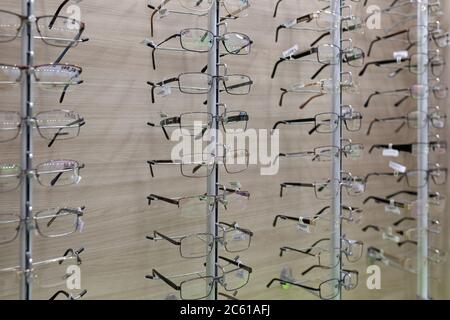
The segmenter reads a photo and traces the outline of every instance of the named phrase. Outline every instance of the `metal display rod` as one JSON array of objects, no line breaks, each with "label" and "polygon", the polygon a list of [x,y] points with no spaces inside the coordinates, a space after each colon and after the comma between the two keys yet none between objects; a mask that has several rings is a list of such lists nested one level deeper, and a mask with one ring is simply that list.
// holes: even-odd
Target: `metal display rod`
[{"label": "metal display rod", "polygon": [[[213,115],[213,123],[210,138],[211,137],[209,154],[218,155],[219,149],[217,131],[219,127],[219,120],[218,116],[219,112],[219,61],[219,47],[218,43],[219,31],[220,7],[219,0],[215,0],[209,13],[209,30],[213,33],[214,37],[213,45],[208,54],[208,69],[213,78],[212,87],[208,95],[208,112]],[[218,273],[217,265],[218,261],[218,250],[217,241],[213,241],[213,247],[210,254],[207,256],[206,265],[206,275],[210,277],[209,279],[217,279]],[[213,209],[213,212],[209,213],[210,208],[207,205],[207,233],[212,234],[217,240],[218,232],[218,221],[219,214],[217,202],[216,202]],[[216,197],[218,194],[218,186],[219,174],[218,165],[214,165],[214,169],[207,179],[207,195]],[[217,300],[217,282],[214,280],[207,284],[206,292],[211,292],[206,300]],[[211,291],[208,290],[212,287]]]},{"label": "metal display rod", "polygon": [[[420,299],[429,299],[429,285],[428,280],[429,276],[428,261],[428,217],[429,213],[428,200],[429,191],[427,174],[428,166],[428,152],[429,134],[428,125],[418,127],[418,149],[417,165],[420,183],[418,188],[417,209],[417,227],[419,231],[418,237],[417,256],[417,297]],[[428,53],[428,0],[422,0],[417,7],[417,25],[422,27],[417,28],[418,32],[417,37],[418,69],[418,77],[417,79],[419,87],[428,88],[428,65],[427,61]],[[428,90],[424,90],[424,97],[417,100],[419,123],[426,123],[428,111],[428,99],[429,97]]]},{"label": "metal display rod", "polygon": [[[342,165],[341,152],[337,152],[332,159],[331,168],[331,179],[333,195],[331,206],[332,211],[331,228],[332,231],[330,252],[331,256],[331,279],[341,279],[341,261],[342,255],[341,246],[341,213],[342,209],[341,200],[341,179]],[[331,112],[341,115],[342,98],[341,93],[341,83],[342,65],[340,62],[332,66],[331,77],[333,90],[331,96]],[[332,24],[331,36],[332,44],[341,49],[341,0],[331,0],[330,6],[334,18]],[[341,148],[342,140],[342,131],[341,120],[338,121],[337,129],[333,132],[331,140],[331,145]],[[338,287],[339,292],[334,299],[341,300],[341,286]]]},{"label": "metal display rod", "polygon": [[32,177],[30,173],[33,169],[32,164],[33,153],[32,126],[30,120],[33,115],[33,84],[31,70],[33,66],[34,54],[34,27],[35,23],[34,10],[35,0],[22,0],[22,15],[29,17],[25,26],[22,31],[22,65],[28,67],[26,75],[23,80],[21,86],[21,116],[25,121],[22,131],[21,142],[21,168],[26,173],[22,175],[21,192],[21,203],[20,212],[21,218],[25,226],[20,230],[20,251],[20,268],[21,272],[20,289],[20,300],[30,300],[32,297],[32,280],[29,272],[32,268],[32,236],[31,227],[29,223],[32,219]]}]

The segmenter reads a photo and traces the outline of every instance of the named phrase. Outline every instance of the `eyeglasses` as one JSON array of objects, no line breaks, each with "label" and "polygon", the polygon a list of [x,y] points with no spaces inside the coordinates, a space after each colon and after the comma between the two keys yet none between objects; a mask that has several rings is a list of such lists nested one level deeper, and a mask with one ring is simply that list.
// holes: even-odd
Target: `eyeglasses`
[{"label": "eyeglasses", "polygon": [[[183,113],[177,117],[172,117],[161,120],[159,125],[162,129],[167,140],[171,140],[166,129],[168,127],[178,127],[180,130],[182,135],[187,136],[191,136],[201,138],[207,130],[211,129],[213,124],[213,120],[216,119],[221,123],[225,132],[230,132],[235,133],[236,131],[243,132],[247,129],[247,125],[249,117],[246,111],[226,111],[219,116],[213,116],[213,114],[206,112],[195,112]],[[148,122],[148,126],[156,127],[155,123]]]},{"label": "eyeglasses", "polygon": [[[330,216],[331,210],[331,206],[326,206],[312,216],[302,217],[296,217],[284,215],[276,215],[273,222],[273,227],[276,227],[277,223],[280,219],[287,221],[294,221],[298,222],[298,226],[299,230],[305,231],[309,232],[309,226],[316,226],[318,220],[322,219],[325,216]],[[361,209],[342,205],[342,214],[341,219],[342,219],[350,223],[359,224],[361,219],[362,211]]]},{"label": "eyeglasses", "polygon": [[203,217],[212,213],[217,203],[222,204],[226,211],[236,212],[244,210],[246,205],[245,201],[249,200],[250,196],[249,192],[234,188],[235,189],[220,185],[218,191],[222,193],[217,196],[210,196],[206,194],[201,195],[173,198],[168,198],[153,194],[151,194],[147,197],[149,205],[151,205],[152,201],[160,201],[177,206],[180,210],[181,215],[188,217]]},{"label": "eyeglasses", "polygon": [[[436,233],[440,233],[441,231],[441,222],[438,220],[428,219],[428,223],[431,225],[430,230],[434,230],[431,232]],[[398,226],[404,222],[409,221],[413,221],[414,223],[417,219],[414,217],[404,217],[400,219],[393,223],[394,226]]]},{"label": "eyeglasses", "polygon": [[[419,43],[423,43],[430,39],[433,40],[437,47],[442,48],[447,46],[448,33],[444,30],[439,27],[437,28],[433,27],[433,25],[426,26],[422,25],[417,25],[410,28],[395,32],[382,37],[378,37],[370,43],[369,48],[367,52],[367,56],[370,56],[372,51],[375,44],[383,40],[389,40],[409,44],[409,47],[405,50],[408,50],[417,44],[418,41],[417,36],[419,34],[430,34],[428,39],[425,37],[419,40]],[[402,40],[397,37],[401,35],[406,35],[406,39]]]},{"label": "eyeglasses", "polygon": [[[430,205],[437,206],[445,207],[446,197],[438,192],[430,192],[428,196],[428,202]],[[417,191],[403,190],[396,192],[385,197],[389,199],[393,198],[399,195],[408,195],[413,196],[417,198]]]},{"label": "eyeglasses", "polygon": [[[207,94],[212,88],[213,79],[216,79],[222,82],[224,89],[220,92],[224,91],[231,95],[244,95],[249,94],[253,82],[248,76],[244,75],[236,74],[214,77],[210,74],[198,72],[192,72],[188,73],[183,73],[176,77],[164,80],[158,83],[150,82],[146,83],[151,86],[151,91],[152,103],[155,102],[155,90],[159,88],[156,95],[165,96],[170,94],[172,88],[179,89],[180,93],[191,94]],[[170,86],[169,84],[173,83],[177,82],[179,86]]]},{"label": "eyeglasses", "polygon": [[[28,270],[22,271],[20,266],[16,266],[9,268],[0,269],[0,275],[6,275],[1,279],[5,281],[5,286],[2,286],[2,290],[12,289],[17,287],[19,282],[19,277],[22,275],[29,277],[30,281],[34,282],[41,288],[52,288],[61,286],[66,284],[67,280],[72,274],[69,274],[67,268],[67,264],[74,261],[76,265],[81,265],[82,261],[80,255],[85,250],[83,247],[77,250],[70,248],[66,250],[62,256],[42,261],[34,262],[30,263],[32,267]],[[63,267],[58,267],[64,265]]]},{"label": "eyeglasses", "polygon": [[[412,154],[414,155],[418,155],[420,150],[420,146],[425,145],[422,143],[411,143],[407,144],[376,144],[371,147],[369,151],[369,155],[375,149],[390,149]],[[445,154],[447,151],[447,141],[432,141],[426,144],[426,153],[432,152],[436,154]]]},{"label": "eyeglasses", "polygon": [[396,128],[395,133],[398,133],[406,124],[408,128],[418,129],[416,128],[424,128],[428,124],[437,129],[441,129],[445,127],[446,121],[446,114],[438,108],[434,108],[432,111],[427,114],[423,112],[419,111],[413,111],[404,116],[393,117],[385,118],[376,118],[372,120],[369,126],[366,134],[370,135],[372,128],[375,123],[388,122],[402,122],[400,126]]},{"label": "eyeglasses", "polygon": [[66,93],[71,86],[78,85],[84,83],[79,78],[82,72],[82,68],[74,65],[64,64],[55,64],[41,65],[32,67],[12,65],[0,64],[0,86],[7,85],[15,85],[21,82],[24,71],[29,71],[34,77],[36,84],[40,86],[42,89],[51,90],[58,90],[63,89],[59,102],[62,103]]},{"label": "eyeglasses", "polygon": [[[272,80],[274,78],[278,67],[281,63],[285,61],[290,61],[297,60],[316,54],[316,59],[309,60],[305,59],[300,61],[307,62],[316,62],[328,66],[337,64],[340,60],[350,65],[350,66],[361,67],[364,65],[364,57],[365,55],[362,49],[352,46],[348,48],[342,50],[338,47],[334,45],[330,44],[323,44],[316,47],[311,48],[302,52],[295,53],[286,57],[281,57],[275,64],[271,76]],[[317,72],[319,73],[323,70],[321,69]],[[343,55],[341,60],[341,54]]]},{"label": "eyeglasses", "polygon": [[[341,280],[341,286],[345,288],[347,290],[351,290],[355,289],[358,285],[359,273],[357,270],[353,270],[343,269],[341,271],[342,282]],[[311,271],[319,269],[320,270],[330,270],[334,267],[317,264],[313,265],[302,272],[301,275],[304,276],[311,272]]]},{"label": "eyeglasses", "polygon": [[[405,178],[406,182],[409,187],[421,187],[425,186],[430,179],[437,185],[444,185],[447,180],[447,168],[441,168],[438,164],[435,167],[428,170],[410,170],[403,173],[394,173],[396,172],[381,173],[377,172],[369,173],[365,179],[367,183],[369,177],[374,176],[387,176],[398,177],[397,182],[399,182]],[[422,178],[423,174],[425,174],[426,180],[422,181],[421,176]]]},{"label": "eyeglasses", "polygon": [[19,165],[13,164],[0,164],[0,193],[12,191],[18,188],[21,183],[23,174],[30,175],[36,178],[39,184],[45,187],[50,187],[65,186],[74,184],[78,184],[81,180],[79,173],[80,169],[84,168],[84,164],[80,165],[77,161],[71,160],[50,160],[39,165],[30,172],[24,172]]},{"label": "eyeglasses", "polygon": [[[204,53],[209,52],[212,48],[215,40],[221,41],[228,54],[237,55],[249,55],[253,41],[245,34],[233,32],[228,32],[216,38],[213,33],[205,29],[195,28],[188,28],[180,31],[179,33],[172,35],[161,42],[156,44],[151,41],[146,41],[149,47],[153,48],[152,55],[153,69],[156,70],[155,55],[155,50],[176,51],[187,51],[199,53]],[[169,47],[160,47],[165,43],[175,38],[179,38],[181,48]]]},{"label": "eyeglasses", "polygon": [[[370,229],[378,232],[382,232],[382,238],[395,242],[400,246],[402,246],[407,243],[417,243],[418,235],[420,230],[416,228],[412,228],[405,230],[393,230],[391,227],[385,228],[374,225],[368,225],[361,229],[365,232]],[[440,228],[436,229],[427,229],[426,232],[431,232],[435,234],[440,234]]]},{"label": "eyeglasses", "polygon": [[[72,18],[61,16],[60,17],[58,12],[53,16],[43,16],[35,17],[34,22],[39,36],[35,36],[34,38],[40,39],[47,45],[66,48],[55,61],[60,62],[71,47],[75,47],[80,43],[88,41],[88,38],[80,39],[85,29],[85,24],[82,22]],[[0,20],[2,23],[0,26],[0,43],[4,43],[13,41],[20,37],[20,33],[26,21],[28,21],[29,17],[20,15],[10,11],[0,10]]]},{"label": "eyeglasses", "polygon": [[[247,285],[252,272],[252,268],[245,265],[237,259],[233,260],[220,256],[218,258],[227,264],[223,266],[218,263],[219,277],[205,276],[203,272],[198,272],[186,274],[170,276],[165,276],[163,275],[155,269],[152,270],[152,274],[145,277],[149,279],[161,280],[175,290],[180,292],[180,298],[183,300],[200,300],[209,296],[212,291],[214,283],[220,284],[226,291],[235,291]],[[178,285],[171,280],[178,278],[189,278],[183,281]]]},{"label": "eyeglasses", "polygon": [[[334,184],[338,184],[346,188],[348,196],[358,196],[365,192],[366,184],[363,178],[357,177],[352,177],[350,178],[344,178],[343,182],[339,183],[338,181],[323,180],[312,183],[292,182],[284,182],[280,184],[280,197],[283,197],[283,192],[284,188],[298,187],[301,188],[314,188],[315,195],[317,199],[322,200],[329,200],[337,196],[338,188],[333,187]],[[334,189],[337,193],[332,193]]]},{"label": "eyeglasses", "polygon": [[[413,273],[417,273],[417,260],[415,257],[403,256],[398,256],[387,253],[380,249],[373,247],[369,247],[367,250],[367,257],[368,263],[372,264],[376,261],[380,261],[387,265],[388,265]],[[438,249],[434,249],[428,248],[428,260],[435,263],[441,263],[445,257],[445,253],[444,253]]]},{"label": "eyeglasses", "polygon": [[436,99],[441,100],[446,99],[448,94],[448,88],[440,83],[439,79],[436,79],[435,83],[429,86],[425,86],[417,84],[414,85],[409,88],[400,89],[385,91],[376,91],[370,95],[364,104],[364,107],[368,107],[373,97],[380,95],[403,96],[403,98],[394,104],[395,108],[399,106],[405,101],[410,98],[417,100],[423,99],[425,95],[430,91]]},{"label": "eyeglasses", "polygon": [[342,73],[343,79],[339,84],[335,84],[332,79],[323,79],[319,81],[305,84],[301,83],[290,86],[290,89],[283,88],[279,89],[282,91],[279,102],[279,106],[282,106],[284,97],[287,93],[314,94],[312,97],[298,107],[301,109],[305,108],[309,103],[318,98],[328,93],[333,93],[343,91],[350,93],[356,93],[359,89],[359,85],[353,81],[353,77],[351,72]]},{"label": "eyeglasses", "polygon": [[364,145],[360,144],[355,144],[351,142],[347,143],[341,148],[335,146],[331,146],[317,147],[310,151],[297,152],[291,153],[280,153],[277,158],[279,157],[292,158],[311,158],[312,161],[325,162],[331,161],[332,158],[337,156],[341,153],[346,157],[353,158],[357,158],[361,156],[364,149]]},{"label": "eyeglasses", "polygon": [[[78,208],[56,208],[40,211],[34,214],[32,221],[35,229],[39,235],[45,238],[57,238],[70,235],[79,231],[81,231],[84,224],[81,218],[83,216],[85,207]],[[21,227],[25,226],[26,220],[22,220],[19,215],[9,214],[0,214],[0,245],[6,244],[15,241],[19,234]]]},{"label": "eyeglasses", "polygon": [[[166,9],[165,7],[171,0],[163,0],[162,3],[155,7],[149,4],[148,7],[153,11],[151,17],[151,35],[153,38],[154,32],[154,19],[157,13],[160,17],[164,17],[171,13],[189,15],[201,16],[206,15],[211,8],[213,4],[213,0],[178,0],[178,2],[187,12],[171,10]],[[222,21],[231,18],[237,18],[243,15],[243,12],[251,6],[249,0],[220,0],[219,3],[223,5],[228,14],[224,17],[219,20]]]},{"label": "eyeglasses", "polygon": [[205,257],[209,255],[216,241],[223,245],[225,250],[230,253],[241,252],[246,250],[250,247],[251,239],[254,233],[247,229],[239,228],[236,223],[230,224],[221,222],[218,224],[219,230],[219,236],[217,237],[209,233],[199,233],[188,235],[169,237],[157,231],[154,231],[152,236],[145,237],[150,240],[157,241],[165,240],[174,245],[179,246],[180,256],[188,259]]},{"label": "eyeglasses", "polygon": [[362,114],[351,109],[351,111],[347,113],[343,113],[343,116],[339,116],[338,114],[334,113],[322,113],[318,114],[312,118],[293,119],[289,120],[283,120],[276,122],[272,129],[273,130],[277,129],[278,125],[295,125],[310,124],[314,124],[314,127],[308,132],[310,135],[315,132],[320,133],[330,133],[335,132],[338,126],[339,121],[343,120],[345,126],[348,131],[355,132],[360,130],[362,118]]},{"label": "eyeglasses", "polygon": [[205,153],[200,154],[184,155],[179,160],[150,160],[146,162],[149,164],[151,176],[154,177],[153,165],[180,165],[181,174],[186,177],[193,178],[204,178],[210,176],[215,167],[216,164],[223,164],[227,173],[234,174],[245,171],[249,165],[249,152],[244,149],[239,149],[235,150],[225,150],[223,155],[216,156]]},{"label": "eyeglasses", "polygon": [[[276,31],[275,42],[278,42],[279,34],[280,30],[285,29],[303,30],[316,31],[326,31],[333,28],[337,27],[340,19],[337,14],[325,9],[323,9],[285,22],[277,27]],[[300,24],[313,22],[311,21],[315,21],[316,27],[300,27],[296,25]]]},{"label": "eyeglasses", "polygon": [[[395,69],[392,75],[398,74],[401,70],[408,69],[411,73],[416,74],[420,74],[424,72],[429,65],[434,76],[439,76],[442,74],[445,63],[442,58],[428,59],[428,54],[413,54],[409,58],[391,59],[381,60],[368,62],[360,72],[358,76],[363,76],[370,65],[373,65],[379,67],[386,67]],[[407,62],[407,66],[399,66],[400,63],[404,63]]]},{"label": "eyeglasses", "polygon": [[[351,263],[356,262],[360,260],[363,254],[363,242],[358,240],[351,240],[344,237],[341,238],[341,249],[347,260]],[[320,245],[324,243],[330,244],[328,243],[332,240],[328,238],[322,238],[316,241],[310,246],[305,248],[299,249],[288,247],[284,247],[280,248],[280,257],[286,251],[291,251],[299,253],[306,255],[318,257],[323,252],[328,252],[329,250]],[[319,260],[319,264],[321,264],[320,259]]]},{"label": "eyeglasses", "polygon": [[[49,140],[48,147],[50,147],[58,140],[64,140],[76,138],[80,132],[80,128],[85,124],[85,120],[73,111],[63,110],[54,110],[37,113],[36,117],[31,119],[36,126],[40,135],[44,139]],[[18,112],[0,111],[0,143],[11,141],[17,138],[21,131],[23,120]]]}]

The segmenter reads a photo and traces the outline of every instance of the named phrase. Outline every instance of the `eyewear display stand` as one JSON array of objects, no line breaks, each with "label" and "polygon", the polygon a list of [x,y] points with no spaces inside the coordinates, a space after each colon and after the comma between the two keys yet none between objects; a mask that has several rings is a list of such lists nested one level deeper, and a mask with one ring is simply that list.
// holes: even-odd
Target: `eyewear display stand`
[{"label": "eyewear display stand", "polygon": [[[331,201],[331,213],[332,211],[331,226],[332,234],[330,243],[331,263],[331,279],[341,279],[341,273],[342,267],[341,260],[342,256],[341,245],[341,227],[342,207],[341,202],[342,198],[341,191],[341,179],[342,165],[341,152],[337,152],[331,159],[331,172],[332,190],[333,197]],[[342,116],[342,112],[341,108],[342,104],[341,84],[342,70],[342,58],[340,62],[332,66],[331,76],[333,91],[331,95],[331,112]],[[333,26],[340,26],[337,28],[332,28],[331,33],[332,45],[341,48],[341,4],[342,0],[331,0],[330,6],[333,13]],[[341,151],[342,145],[342,121],[338,121],[337,128],[332,134],[331,141],[331,145],[338,146]],[[335,289],[339,291],[334,300],[341,300],[341,285]]]},{"label": "eyewear display stand", "polygon": [[[417,160],[417,167],[419,176],[420,186],[417,191],[417,227],[419,231],[417,246],[417,298],[425,300],[429,299],[429,286],[428,281],[429,277],[428,262],[428,221],[429,217],[428,198],[428,156],[429,132],[427,124],[424,126],[420,126],[417,133],[419,150]],[[418,62],[418,85],[428,88],[428,63],[420,60],[428,58],[428,28],[417,28],[417,53],[420,58]],[[417,101],[417,107],[420,123],[427,121],[428,107],[428,90],[425,90],[424,96]],[[428,26],[428,0],[423,0],[417,7],[417,25]]]},{"label": "eyewear display stand", "polygon": [[[208,95],[208,111],[213,117],[213,123],[210,132],[211,132],[209,145],[211,149],[209,153],[215,155],[219,154],[217,130],[219,129],[219,84],[217,80],[219,75],[219,61],[220,51],[219,53],[220,43],[217,41],[213,41],[213,45],[208,54],[208,69],[213,78],[212,87]],[[210,253],[207,257],[206,264],[206,274],[210,279],[218,279],[218,271],[217,267],[218,261],[218,250],[217,241],[213,241],[213,246]],[[214,37],[219,37],[219,33],[220,5],[219,0],[215,0],[209,13],[209,30],[213,33]],[[216,203],[211,213],[207,215],[207,233],[214,235],[216,240],[218,236],[218,216],[219,212],[218,207],[218,203]],[[214,197],[218,196],[219,170],[217,164],[207,179],[207,191],[208,195]],[[206,300],[217,300],[217,281],[211,280],[205,289],[210,293]],[[208,286],[212,287],[212,291],[208,291]],[[206,211],[210,210],[208,205]]]},{"label": "eyewear display stand", "polygon": [[[32,269],[32,232],[30,224],[32,221],[32,176],[28,173],[33,171],[32,161],[33,156],[32,123],[28,120],[33,117],[33,87],[32,74],[29,70],[21,83],[21,117],[26,120],[24,124],[21,139],[21,163],[22,169],[27,173],[22,175],[20,215],[26,226],[20,229],[20,268],[21,272],[20,283],[20,300],[30,300],[32,297],[32,280],[28,271]],[[34,10],[35,0],[22,0],[22,15],[27,16],[26,26],[22,30],[22,65],[32,69],[34,57]]]}]

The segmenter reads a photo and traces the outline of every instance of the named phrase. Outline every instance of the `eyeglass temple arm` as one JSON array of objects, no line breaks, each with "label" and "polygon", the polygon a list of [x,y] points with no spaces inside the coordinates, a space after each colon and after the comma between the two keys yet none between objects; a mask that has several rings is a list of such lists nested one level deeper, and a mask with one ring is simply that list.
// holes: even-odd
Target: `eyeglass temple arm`
[{"label": "eyeglass temple arm", "polygon": [[274,78],[278,67],[280,63],[284,61],[295,60],[311,55],[318,52],[318,48],[316,47],[309,49],[304,51],[284,58],[285,57],[280,58],[275,64],[271,75],[272,80]]},{"label": "eyeglass temple arm", "polygon": [[250,2],[246,2],[248,3],[244,6],[231,13],[230,13],[225,16],[220,18],[220,22],[222,22],[228,19],[237,19],[236,15],[237,16],[240,13],[244,11],[250,7]]},{"label": "eyeglass temple arm", "polygon": [[240,268],[245,270],[249,272],[250,273],[252,273],[252,268],[243,264],[238,261],[221,256],[219,256],[219,259],[221,259]]},{"label": "eyeglass temple arm", "polygon": [[417,196],[417,191],[401,190],[403,191],[399,191],[394,193],[387,196],[385,197],[388,199],[389,199],[401,194],[405,194],[410,195]]},{"label": "eyeglass temple arm", "polygon": [[174,34],[167,38],[161,42],[155,45],[154,43],[150,42],[147,43],[147,46],[151,48],[152,48],[152,60],[153,70],[156,70],[155,51],[163,44],[171,40],[172,39],[180,36],[179,32],[178,34]]},{"label": "eyeglass temple arm", "polygon": [[279,5],[283,0],[278,0],[275,6],[274,12],[273,14],[273,18],[274,18],[276,17]]},{"label": "eyeglass temple arm", "polygon": [[[363,76],[370,65],[381,66],[387,64],[399,63],[397,59],[385,59],[387,60],[382,60],[367,62],[361,71],[360,70],[359,76]],[[403,62],[407,60],[407,59],[402,58],[400,62]]]},{"label": "eyeglass temple arm", "polygon": [[[59,128],[55,134],[54,134],[52,139],[50,141],[47,146],[50,148],[56,141],[59,135],[66,135],[69,133],[61,133],[64,128]],[[83,117],[78,119],[66,125],[66,127],[69,127],[78,124],[79,127],[81,127],[85,125],[86,123]]]},{"label": "eyeglass temple arm", "polygon": [[175,163],[171,160],[150,160],[146,162],[149,164],[151,176],[154,177],[153,165],[164,164],[173,164]]},{"label": "eyeglass temple arm", "polygon": [[253,236],[253,232],[251,230],[238,227],[236,223],[231,224],[224,222],[220,222],[217,224],[221,225],[225,225],[226,226],[242,232],[245,233],[246,233],[250,236]]},{"label": "eyeglass temple arm", "polygon": [[282,124],[289,125],[295,123],[307,123],[312,122],[316,119],[312,118],[307,118],[303,119],[297,119],[287,120],[283,120],[276,122],[272,129],[273,130],[275,130],[278,126]]},{"label": "eyeglass temple arm", "polygon": [[366,204],[369,200],[373,200],[377,203],[389,203],[389,200],[381,198],[381,197],[372,196],[368,196],[368,197],[364,199],[363,204]]},{"label": "eyeglass temple arm", "polygon": [[53,64],[57,64],[61,62],[64,57],[65,57],[67,53],[74,45],[76,43],[81,40],[81,42],[85,42],[89,41],[89,38],[87,38],[81,39],[81,35],[82,35],[85,29],[85,24],[80,22],[80,28],[78,33],[75,37],[66,47],[58,57],[53,63]]},{"label": "eyeglass temple arm", "polygon": [[313,75],[311,78],[311,80],[315,80],[320,73],[326,68],[332,65],[330,64],[323,64]]},{"label": "eyeglass temple arm", "polygon": [[154,201],[158,200],[166,202],[172,204],[177,205],[179,208],[180,206],[180,204],[179,200],[171,199],[172,198],[163,197],[155,194],[151,194],[147,197],[148,201],[148,205],[151,205],[151,201]]},{"label": "eyeglass temple arm", "polygon": [[368,53],[367,51],[367,56],[370,56],[371,53],[373,48],[374,44],[382,40],[384,40],[400,35],[408,32],[408,30],[406,29],[381,37],[377,36],[374,40],[372,40],[369,46]]},{"label": "eyeglass temple arm", "polygon": [[[77,264],[80,265],[81,263],[82,262],[80,257],[79,256],[85,249],[86,248],[82,247],[77,250],[75,250],[71,248],[67,249],[63,255],[64,259],[65,258],[72,256],[75,256],[77,260]],[[58,263],[61,265],[65,260],[60,260]]]},{"label": "eyeglass temple arm", "polygon": [[[220,296],[222,296],[228,299],[229,300],[240,300],[238,299],[234,296],[220,292],[217,294]],[[237,294],[237,291],[236,292]]]},{"label": "eyeglass temple arm", "polygon": [[280,184],[280,197],[283,197],[283,189],[289,187],[309,187],[314,188],[315,186],[315,184],[309,183],[299,183],[289,182],[285,182]]},{"label": "eyeglass temple arm", "polygon": [[368,225],[364,227],[363,226],[362,231],[365,232],[370,229],[372,229],[378,232],[380,232],[380,227],[379,227],[375,225]]},{"label": "eyeglass temple arm", "polygon": [[417,241],[409,240],[405,240],[400,242],[399,242],[396,244],[400,247],[401,247],[406,244],[412,244],[417,246],[418,242]]},{"label": "eyeglass temple arm", "polygon": [[318,244],[325,241],[329,241],[331,239],[329,238],[323,238],[321,239],[320,239],[313,243],[309,249],[305,251],[307,252],[305,253],[310,253]]},{"label": "eyeglass temple arm", "polygon": [[368,107],[370,102],[374,96],[382,94],[382,92],[378,91],[376,91],[370,95],[364,104],[364,107],[368,108],[366,107]]},{"label": "eyeglass temple arm", "polygon": [[168,278],[163,275],[155,269],[153,269],[151,275],[146,275],[145,278],[153,280],[154,279],[159,279],[161,280],[171,287],[177,291],[179,291],[181,290],[181,286],[176,285],[175,283]]},{"label": "eyeglass temple arm", "polygon": [[156,7],[153,6],[149,4],[147,6],[153,11],[151,15],[151,35],[153,38],[154,34],[154,19],[155,15],[159,12],[162,7],[167,4],[170,0],[163,0],[161,4]]},{"label": "eyeglass temple arm", "polygon": [[404,222],[405,221],[414,221],[417,219],[413,217],[404,217],[399,220],[393,223],[394,226],[398,226]]},{"label": "eyeglass temple arm", "polygon": [[316,99],[325,95],[324,93],[320,93],[320,94],[315,95],[310,98],[304,102],[304,103],[299,106],[299,109],[303,109],[304,108],[311,102]]},{"label": "eyeglass temple arm", "polygon": [[59,6],[53,15],[52,19],[49,24],[48,27],[49,29],[53,29],[52,28],[57,18],[64,7],[70,0],[64,0]]},{"label": "eyeglass temple arm", "polygon": [[279,219],[286,220],[297,221],[297,222],[301,220],[297,217],[288,216],[284,215],[276,215],[274,220],[273,223],[273,227],[276,227],[277,222]]},{"label": "eyeglass temple arm", "polygon": [[157,238],[160,237],[164,240],[165,240],[174,245],[179,246],[181,245],[181,241],[177,241],[157,231],[154,231],[152,236],[147,235],[146,238],[146,239],[150,240],[157,241]]},{"label": "eyeglass temple arm", "polygon": [[[70,298],[69,292],[68,294],[67,292],[63,290],[60,290],[58,291],[49,298],[50,301],[54,300],[60,295],[64,295],[67,299],[71,299]],[[66,0],[68,1],[70,0]]]},{"label": "eyeglass temple arm", "polygon": [[283,252],[288,251],[293,251],[299,253],[300,253],[314,257],[316,257],[316,255],[302,250],[287,246],[284,246],[280,248],[280,258],[283,254]]},{"label": "eyeglass temple arm", "polygon": [[303,285],[289,281],[284,280],[279,278],[273,278],[266,286],[268,289],[275,281],[280,282],[281,285],[285,285],[288,284],[303,288],[304,289],[314,291],[320,291],[320,289],[319,288],[315,288]]},{"label": "eyeglass temple arm", "polygon": [[[310,22],[313,18],[313,14],[309,14],[296,18],[295,23],[292,25],[298,24],[302,22]],[[289,28],[284,24],[282,24],[277,27],[276,32],[275,42],[278,42],[279,35],[279,31],[282,29],[284,29]]]},{"label": "eyeglass temple arm", "polygon": [[331,267],[319,265],[312,265],[312,266],[303,271],[301,274],[303,276],[307,274],[313,270],[318,268],[323,269],[331,269]]},{"label": "eyeglass temple arm", "polygon": [[[63,102],[67,91],[72,84],[66,84],[60,97],[59,102],[60,103],[62,103]],[[78,80],[80,81],[77,81],[76,85],[80,85],[84,83],[84,81],[82,80]]]}]

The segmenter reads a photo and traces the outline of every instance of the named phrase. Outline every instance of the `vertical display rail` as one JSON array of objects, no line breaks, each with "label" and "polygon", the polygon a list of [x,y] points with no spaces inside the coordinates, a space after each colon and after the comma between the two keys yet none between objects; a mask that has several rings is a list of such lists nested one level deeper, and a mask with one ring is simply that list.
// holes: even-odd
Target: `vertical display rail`
[{"label": "vertical display rail", "polygon": [[[331,206],[332,211],[331,228],[332,232],[330,254],[331,252],[331,279],[341,279],[341,228],[341,212],[342,208],[341,201],[341,175],[342,169],[341,152],[337,152],[332,159],[331,168],[331,179],[333,195]],[[331,74],[332,83],[331,106],[331,112],[341,116],[341,107],[342,103],[341,90],[341,71],[342,67],[341,62],[336,63],[338,64],[333,64]],[[341,49],[341,0],[331,0],[330,6],[333,17],[331,35],[331,44]],[[342,140],[342,131],[341,120],[339,119],[336,129],[332,135],[331,145],[341,148]],[[339,294],[333,299],[341,300],[341,286],[338,286]],[[340,57],[339,61],[343,61]]]},{"label": "vertical display rail", "polygon": [[[219,127],[218,109],[219,107],[219,83],[218,79],[219,73],[219,47],[217,39],[219,36],[219,10],[220,6],[218,2],[220,0],[215,0],[209,14],[209,25],[208,29],[214,34],[213,46],[208,54],[208,69],[213,78],[212,87],[208,95],[208,112],[213,115],[213,123],[211,131],[209,147],[210,146],[209,154],[217,156],[219,151],[217,131]],[[208,279],[217,279],[217,273],[218,251],[217,241],[213,241],[213,247],[210,254],[207,256],[206,265],[206,276],[212,277]],[[218,234],[218,205],[217,201],[214,206],[213,212],[207,215],[207,233],[212,234],[216,239]],[[212,172],[207,179],[207,191],[208,195],[217,197],[218,193],[218,187],[219,171],[217,163]],[[207,290],[212,287],[211,293],[206,300],[217,300],[217,282],[214,280],[207,284]],[[206,210],[211,210],[208,206]]]},{"label": "vertical display rail", "polygon": [[22,29],[22,65],[29,67],[21,85],[21,116],[25,121],[22,129],[21,144],[21,167],[23,171],[21,187],[21,200],[20,211],[22,220],[26,226],[20,229],[20,267],[21,271],[20,288],[20,300],[30,300],[32,297],[32,287],[31,278],[28,270],[31,270],[32,258],[32,232],[30,231],[29,222],[32,218],[32,177],[30,173],[32,170],[33,146],[32,137],[32,126],[29,120],[33,115],[33,93],[32,70],[34,54],[34,6],[34,0],[22,0],[22,15],[28,17],[26,27]]},{"label": "vertical display rail", "polygon": [[[418,127],[418,143],[419,149],[417,161],[417,165],[419,177],[418,181],[422,182],[418,184],[417,213],[417,227],[419,231],[418,237],[417,256],[417,297],[420,299],[429,299],[429,289],[428,280],[429,276],[428,263],[428,178],[427,169],[428,171],[428,152],[429,134],[428,125]],[[417,7],[417,23],[419,27],[417,37],[418,69],[418,83],[419,87],[425,88],[423,97],[417,100],[419,123],[428,123],[427,117],[428,113],[428,65],[427,61],[428,53],[428,0],[422,0]]]}]

